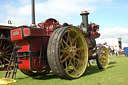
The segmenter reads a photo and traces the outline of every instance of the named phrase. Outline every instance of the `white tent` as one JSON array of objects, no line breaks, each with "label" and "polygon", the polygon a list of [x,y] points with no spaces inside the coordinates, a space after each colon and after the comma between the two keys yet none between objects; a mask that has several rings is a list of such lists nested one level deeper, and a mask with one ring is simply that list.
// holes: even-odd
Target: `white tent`
[{"label": "white tent", "polygon": [[[102,39],[98,38],[97,40],[96,38],[96,42],[97,44],[100,43],[102,44],[106,42],[108,44],[106,45],[112,46],[116,46],[114,45],[119,46],[118,39],[119,38],[114,38]],[[122,50],[124,47],[128,47],[128,44],[122,42]]]},{"label": "white tent", "polygon": [[128,47],[128,44],[124,43],[122,43],[122,48],[127,47]]}]

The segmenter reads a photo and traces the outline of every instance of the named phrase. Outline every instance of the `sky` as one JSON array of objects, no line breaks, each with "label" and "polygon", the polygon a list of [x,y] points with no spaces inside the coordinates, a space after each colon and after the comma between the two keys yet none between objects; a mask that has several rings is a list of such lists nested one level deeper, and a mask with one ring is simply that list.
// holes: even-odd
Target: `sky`
[{"label": "sky", "polygon": [[[66,22],[75,26],[79,25],[81,23],[82,19],[80,15],[81,11],[83,11],[85,10],[89,12],[89,23],[95,23],[99,25],[100,25],[100,27],[99,32],[101,33],[101,37],[99,39],[118,38],[122,38],[123,43],[128,44],[128,0],[35,0],[36,4],[36,24],[45,20],[49,18],[54,18],[60,22],[60,24],[64,24],[62,23]],[[9,19],[10,21],[11,19],[12,24],[21,25],[31,25],[31,0],[0,0],[0,23],[7,23]]]}]

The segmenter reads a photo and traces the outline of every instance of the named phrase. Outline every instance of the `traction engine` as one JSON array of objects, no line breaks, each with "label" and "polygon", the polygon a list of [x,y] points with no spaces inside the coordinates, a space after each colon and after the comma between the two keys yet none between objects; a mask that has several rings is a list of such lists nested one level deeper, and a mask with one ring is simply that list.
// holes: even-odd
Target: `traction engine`
[{"label": "traction engine", "polygon": [[[30,26],[21,26],[11,30],[11,40],[15,42],[16,44],[15,48],[13,50],[12,58],[14,66],[13,69],[17,68],[18,63],[19,65],[19,69],[25,74],[29,76],[40,76],[46,74],[47,74],[52,70],[54,74],[60,77],[60,78],[71,79],[75,79],[81,77],[84,73],[86,69],[88,61],[92,59],[96,59],[97,64],[100,70],[101,69],[106,69],[108,66],[108,50],[104,46],[98,47],[97,48],[95,39],[101,36],[98,32],[100,26],[94,23],[88,24],[88,17],[89,13],[86,11],[82,11],[81,15],[82,17],[82,23],[78,26],[73,26],[65,22],[62,26],[56,19],[50,18],[48,19],[43,22],[42,22],[37,25],[35,25],[35,21],[33,17],[32,25]],[[9,64],[8,69],[5,77],[7,78],[9,74],[9,69],[11,66],[11,60],[10,62],[10,66]],[[15,69],[12,77],[14,80],[16,71]],[[34,10],[32,14],[34,15]]]},{"label": "traction engine", "polygon": [[108,53],[106,48],[104,47],[96,47],[96,43],[95,39],[99,37],[100,35],[97,31],[99,30],[99,26],[94,23],[88,24],[88,20],[87,22],[89,12],[85,11],[81,12],[82,18],[83,20],[80,26],[72,26],[67,23],[62,24],[61,26],[58,21],[52,18],[48,19],[43,22],[38,24],[36,27],[22,26],[15,29],[11,30],[11,40],[17,43],[17,47],[15,48],[18,48],[14,57],[18,58],[19,65],[19,69],[25,74],[31,76],[37,76],[49,73],[50,69],[51,70],[58,76],[62,78],[72,79],[80,77],[85,71],[85,70],[87,66],[88,60],[93,59],[97,59],[97,63],[99,68],[102,69],[107,68],[108,62]]},{"label": "traction engine", "polygon": [[[0,71],[5,70],[7,70],[7,67],[9,63],[11,57],[13,46],[14,48],[14,42],[11,41],[10,34],[10,30],[16,27],[17,26],[12,26],[8,24],[6,25],[0,25]],[[12,22],[10,20],[9,19],[8,23]]]}]

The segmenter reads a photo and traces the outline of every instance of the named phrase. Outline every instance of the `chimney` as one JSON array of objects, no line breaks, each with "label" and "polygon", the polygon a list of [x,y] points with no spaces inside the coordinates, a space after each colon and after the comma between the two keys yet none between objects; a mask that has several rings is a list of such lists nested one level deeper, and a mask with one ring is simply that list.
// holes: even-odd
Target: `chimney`
[{"label": "chimney", "polygon": [[82,16],[82,22],[83,22],[85,27],[87,30],[88,31],[89,30],[88,25],[88,17],[89,13],[86,11],[82,11],[80,15]]},{"label": "chimney", "polygon": [[35,2],[36,1],[32,0],[32,22],[31,26],[35,26],[33,27],[37,26],[35,24]]}]

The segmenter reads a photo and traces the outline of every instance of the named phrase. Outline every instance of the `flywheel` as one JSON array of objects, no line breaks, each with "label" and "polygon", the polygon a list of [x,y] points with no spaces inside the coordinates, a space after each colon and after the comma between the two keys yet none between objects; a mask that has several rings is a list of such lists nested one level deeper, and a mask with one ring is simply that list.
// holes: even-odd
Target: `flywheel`
[{"label": "flywheel", "polygon": [[47,50],[47,54],[48,60],[50,67],[54,73],[55,74],[60,77],[62,78],[71,79],[79,78],[84,73],[87,66],[88,58],[88,49],[86,41],[82,33],[78,28],[72,26],[69,26],[65,27],[59,28],[54,31],[50,37]]}]

